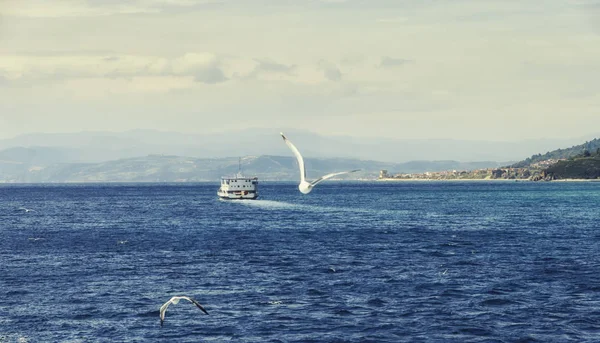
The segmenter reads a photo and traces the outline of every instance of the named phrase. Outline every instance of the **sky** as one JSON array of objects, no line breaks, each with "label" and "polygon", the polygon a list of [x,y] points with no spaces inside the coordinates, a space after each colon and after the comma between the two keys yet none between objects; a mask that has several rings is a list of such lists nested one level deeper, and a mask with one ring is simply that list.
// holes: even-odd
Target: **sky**
[{"label": "sky", "polygon": [[31,132],[123,131],[135,129],[150,129],[191,133],[211,133],[256,128],[299,128],[321,134],[416,139],[517,140],[547,138],[571,138],[600,133],[600,0],[147,0],[0,0],[0,140]]}]

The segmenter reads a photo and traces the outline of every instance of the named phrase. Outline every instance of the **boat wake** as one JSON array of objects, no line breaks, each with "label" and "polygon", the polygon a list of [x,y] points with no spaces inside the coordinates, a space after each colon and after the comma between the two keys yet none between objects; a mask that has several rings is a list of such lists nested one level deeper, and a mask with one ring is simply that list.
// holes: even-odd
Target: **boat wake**
[{"label": "boat wake", "polygon": [[247,206],[257,207],[267,209],[298,209],[306,206],[286,202],[270,200],[238,200],[234,202]]},{"label": "boat wake", "polygon": [[259,208],[267,210],[291,210],[311,212],[329,213],[350,212],[355,214],[359,213],[377,215],[386,215],[391,216],[406,215],[409,211],[399,210],[388,210],[364,209],[349,207],[318,206],[305,204],[299,204],[281,201],[269,200],[221,200],[221,201],[234,204],[240,204],[246,206]]},{"label": "boat wake", "polygon": [[232,203],[269,210],[292,210],[296,211],[317,212],[331,212],[331,209],[326,207],[320,206],[311,205],[303,204],[298,204],[281,201],[269,200],[236,200],[232,201],[226,200],[222,200],[227,202]]}]

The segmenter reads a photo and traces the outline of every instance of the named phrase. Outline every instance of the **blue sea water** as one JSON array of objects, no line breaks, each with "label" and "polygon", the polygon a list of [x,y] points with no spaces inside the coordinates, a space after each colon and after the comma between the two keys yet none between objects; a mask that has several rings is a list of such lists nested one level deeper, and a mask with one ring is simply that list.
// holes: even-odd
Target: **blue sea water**
[{"label": "blue sea water", "polygon": [[[456,182],[324,182],[308,195],[300,194],[295,183],[260,183],[260,201],[221,201],[216,198],[217,183],[181,184],[130,184],[0,185],[0,342],[591,342],[600,342],[600,183]],[[158,307],[175,295],[191,295],[205,306],[208,316],[186,301],[169,307],[163,328],[160,324]]]}]

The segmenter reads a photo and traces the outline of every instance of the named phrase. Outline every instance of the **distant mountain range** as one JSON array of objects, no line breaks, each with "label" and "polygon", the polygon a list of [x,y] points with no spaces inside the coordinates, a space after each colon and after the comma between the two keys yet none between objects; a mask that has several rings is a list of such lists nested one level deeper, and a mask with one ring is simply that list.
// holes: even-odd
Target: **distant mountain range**
[{"label": "distant mountain range", "polygon": [[[199,181],[218,180],[221,176],[235,174],[238,169],[238,156],[243,156],[242,169],[245,174],[258,176],[262,180],[297,180],[299,171],[295,160],[276,130],[250,129],[245,131],[206,135],[196,135],[167,132],[140,130],[117,133],[103,132],[90,132],[59,134],[30,134],[0,141],[0,182],[140,182]],[[330,172],[357,169],[362,170],[346,177],[375,179],[383,168],[392,173],[421,173],[429,171],[466,170],[493,168],[509,164],[527,151],[541,151],[560,142],[548,140],[515,142],[477,142],[454,140],[402,140],[357,138],[338,136],[322,136],[306,131],[286,130],[288,137],[299,147],[306,159],[306,165],[309,176],[317,177]]]},{"label": "distant mountain range", "polygon": [[[221,177],[235,175],[240,167],[238,158],[201,159],[197,158],[167,155],[152,155],[95,163],[51,163],[38,156],[37,150],[28,148],[0,150],[0,182],[20,182],[24,183],[37,182],[165,182],[216,181]],[[463,163],[455,161],[415,161],[397,164],[393,163],[352,159],[321,159],[305,158],[307,175],[315,178],[331,172],[357,169],[361,170],[344,178],[376,179],[382,169],[411,173],[438,170],[469,169],[495,167],[500,164],[493,162],[485,162]],[[241,168],[244,174],[250,176],[257,176],[262,180],[295,180],[299,178],[299,171],[295,158],[290,156],[248,156],[241,159]],[[50,152],[46,148],[41,150],[42,154]],[[9,157],[16,154],[19,159]],[[18,156],[17,151],[23,153]]]},{"label": "distant mountain range", "polygon": [[575,144],[586,138],[562,140],[529,140],[508,142],[453,140],[449,139],[419,140],[376,138],[359,138],[344,136],[325,136],[302,130],[286,129],[248,129],[242,131],[207,134],[188,134],[148,130],[138,130],[122,132],[89,132],[50,134],[40,133],[23,135],[10,139],[0,140],[0,150],[19,147],[32,148],[51,148],[55,150],[46,150],[43,154],[52,154],[57,163],[77,163],[102,162],[156,154],[210,158],[271,155],[287,156],[291,153],[282,142],[278,131],[284,131],[305,156],[315,158],[339,158],[380,161],[394,163],[406,162],[415,160],[444,161],[517,161],[537,153]]}]

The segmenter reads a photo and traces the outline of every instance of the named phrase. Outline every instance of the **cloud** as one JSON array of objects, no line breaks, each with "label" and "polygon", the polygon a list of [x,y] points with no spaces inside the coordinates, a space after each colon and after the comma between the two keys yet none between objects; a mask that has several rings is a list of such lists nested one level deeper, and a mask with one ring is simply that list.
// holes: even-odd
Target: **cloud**
[{"label": "cloud", "polygon": [[8,79],[34,80],[45,79],[55,79],[60,80],[76,78],[126,78],[160,76],[191,77],[198,82],[213,84],[224,82],[228,80],[221,67],[222,60],[219,56],[209,53],[189,53],[182,56],[170,59],[162,57],[127,55],[94,56],[62,55],[38,56],[0,55],[0,67],[4,70],[3,75]]},{"label": "cloud", "polygon": [[107,16],[129,14],[144,14],[159,13],[171,8],[182,8],[208,5],[221,4],[225,0],[145,0],[141,1],[137,0],[108,1],[94,0],[55,0],[50,2],[43,0],[8,0],[3,5],[3,15],[18,17],[43,18],[78,17],[90,17]]},{"label": "cloud", "polygon": [[326,82],[329,80],[339,81],[342,75],[335,65],[322,61],[316,65],[308,63],[303,65],[281,63],[268,59],[258,59],[252,60],[253,65],[249,70],[242,67],[247,64],[247,60],[237,60],[234,66],[226,65],[230,68],[237,71],[232,74],[232,78],[244,80],[252,80],[268,82],[284,82],[292,84],[305,85],[314,85]]},{"label": "cloud", "polygon": [[254,59],[253,61],[255,65],[252,70],[248,73],[236,75],[243,79],[253,79],[276,80],[281,80],[285,79],[290,80],[294,78],[294,72],[297,66],[295,65],[288,65],[280,63],[267,59]]},{"label": "cloud", "polygon": [[49,2],[40,0],[9,0],[7,4],[3,4],[4,15],[18,17],[42,18],[79,17],[85,17],[106,16],[118,14],[147,13],[155,13],[159,10],[148,7],[135,6],[130,3],[125,2],[121,3],[114,3],[107,5],[100,5],[94,6],[87,2],[79,0],[62,0]]},{"label": "cloud", "polygon": [[184,74],[196,71],[214,67],[218,65],[219,61],[218,57],[216,55],[209,53],[188,53],[184,55],[175,59],[171,62],[171,66],[172,70],[175,74]]},{"label": "cloud", "polygon": [[106,56],[108,57],[104,57],[103,60],[108,62],[117,61],[119,60],[119,57],[115,56]]},{"label": "cloud", "polygon": [[228,79],[220,68],[220,58],[213,54],[209,53],[189,53],[176,59],[171,64],[171,69],[174,75],[193,75],[196,81],[208,84],[215,84],[224,82]]},{"label": "cloud", "polygon": [[294,65],[288,65],[282,64],[268,60],[260,59],[254,59],[258,64],[255,69],[255,72],[271,72],[278,73],[289,74],[293,71],[296,66]]},{"label": "cloud", "polygon": [[223,71],[217,68],[211,68],[202,70],[196,72],[193,80],[207,84],[215,84],[227,81],[229,79],[224,75]]},{"label": "cloud", "polygon": [[316,65],[308,63],[301,65],[287,63],[261,58],[247,58],[231,56],[223,56],[207,52],[192,52],[171,58],[155,56],[116,54],[80,55],[65,54],[0,55],[0,74],[9,82],[27,84],[38,82],[62,82],[73,79],[91,79],[98,80],[102,78],[115,80],[120,79],[131,80],[135,78],[162,77],[171,77],[188,78],[193,81],[210,85],[220,84],[233,80],[263,82],[282,82],[293,84],[315,85],[332,81],[337,82],[342,80],[343,75],[337,65],[323,60]]},{"label": "cloud", "polygon": [[72,95],[77,98],[90,99],[101,99],[110,96],[153,93],[156,94],[173,92],[195,88],[197,81],[190,77],[160,76],[153,76],[143,77],[138,77],[111,79],[101,78],[86,78],[68,79],[61,83],[56,89],[67,94]]},{"label": "cloud", "polygon": [[406,65],[408,63],[412,63],[413,61],[411,60],[399,58],[393,58],[385,56],[381,58],[381,61],[379,65],[380,68],[392,68]]},{"label": "cloud", "polygon": [[324,76],[327,80],[336,82],[341,81],[342,77],[342,74],[338,67],[334,64],[330,62],[324,61],[320,61],[319,66],[320,70],[322,70]]}]

